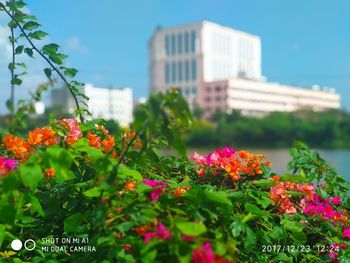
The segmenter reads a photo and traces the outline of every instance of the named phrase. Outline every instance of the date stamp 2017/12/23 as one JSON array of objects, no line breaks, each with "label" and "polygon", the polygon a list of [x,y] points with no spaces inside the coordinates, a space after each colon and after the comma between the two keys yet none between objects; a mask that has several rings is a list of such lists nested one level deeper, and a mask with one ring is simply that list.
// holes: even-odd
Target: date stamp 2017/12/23
[{"label": "date stamp 2017/12/23", "polygon": [[279,245],[275,244],[277,245],[262,245],[261,248],[261,252],[266,253],[276,253],[285,252],[294,253],[298,252],[303,253],[308,253],[312,251],[314,251],[322,253],[331,252],[335,252],[339,251],[339,247],[338,246],[328,245],[316,245],[312,247],[313,246],[307,245]]}]

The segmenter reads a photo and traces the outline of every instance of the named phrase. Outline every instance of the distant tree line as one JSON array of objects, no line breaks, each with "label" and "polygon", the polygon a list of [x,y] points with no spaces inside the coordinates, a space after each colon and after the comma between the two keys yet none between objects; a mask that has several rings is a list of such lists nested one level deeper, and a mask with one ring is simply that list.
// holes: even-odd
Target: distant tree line
[{"label": "distant tree line", "polygon": [[346,112],[340,111],[314,112],[305,110],[290,113],[274,112],[264,117],[251,117],[243,116],[238,112],[227,114],[220,112],[216,112],[209,121],[200,120],[198,111],[195,115],[196,119],[191,130],[187,133],[186,138],[188,146],[195,147],[201,147],[223,145],[229,145],[249,147],[290,147],[295,140],[303,141],[312,147],[329,148],[350,148],[350,114]]}]

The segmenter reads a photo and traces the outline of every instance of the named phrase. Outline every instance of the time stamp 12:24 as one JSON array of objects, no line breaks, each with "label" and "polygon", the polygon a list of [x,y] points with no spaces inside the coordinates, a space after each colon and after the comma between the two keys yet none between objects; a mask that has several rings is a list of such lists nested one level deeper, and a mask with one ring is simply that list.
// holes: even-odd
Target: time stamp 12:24
[{"label": "time stamp 12:24", "polygon": [[295,252],[308,253],[312,250],[322,253],[337,252],[339,251],[339,246],[327,245],[316,245],[312,247],[309,245],[262,245],[260,250],[264,253],[270,253],[289,252],[293,253]]}]

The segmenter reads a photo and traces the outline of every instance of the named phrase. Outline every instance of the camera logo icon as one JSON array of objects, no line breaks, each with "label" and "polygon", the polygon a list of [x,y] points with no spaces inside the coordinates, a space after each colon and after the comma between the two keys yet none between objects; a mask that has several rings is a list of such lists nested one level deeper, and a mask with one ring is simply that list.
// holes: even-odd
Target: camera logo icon
[{"label": "camera logo icon", "polygon": [[36,242],[34,240],[30,239],[26,240],[23,245],[21,240],[17,239],[16,239],[11,242],[11,247],[14,251],[18,251],[22,249],[23,246],[27,251],[31,251],[35,249],[36,246]]}]

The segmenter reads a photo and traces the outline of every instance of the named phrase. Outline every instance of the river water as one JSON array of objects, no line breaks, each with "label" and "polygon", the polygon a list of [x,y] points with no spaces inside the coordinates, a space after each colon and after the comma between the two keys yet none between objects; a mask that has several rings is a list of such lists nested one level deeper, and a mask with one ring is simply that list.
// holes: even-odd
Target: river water
[{"label": "river water", "polygon": [[[320,157],[324,159],[335,168],[339,174],[343,176],[350,183],[350,172],[349,168],[350,164],[350,149],[343,150],[339,149],[331,150],[326,150],[316,150],[320,153]],[[249,151],[256,153],[263,153],[267,159],[271,162],[272,169],[275,173],[280,174],[288,172],[287,165],[291,158],[289,154],[289,149],[246,149]],[[210,153],[210,150],[203,149],[199,149],[198,152],[202,154]],[[194,149],[189,149],[188,152],[190,154],[197,150]]]}]

